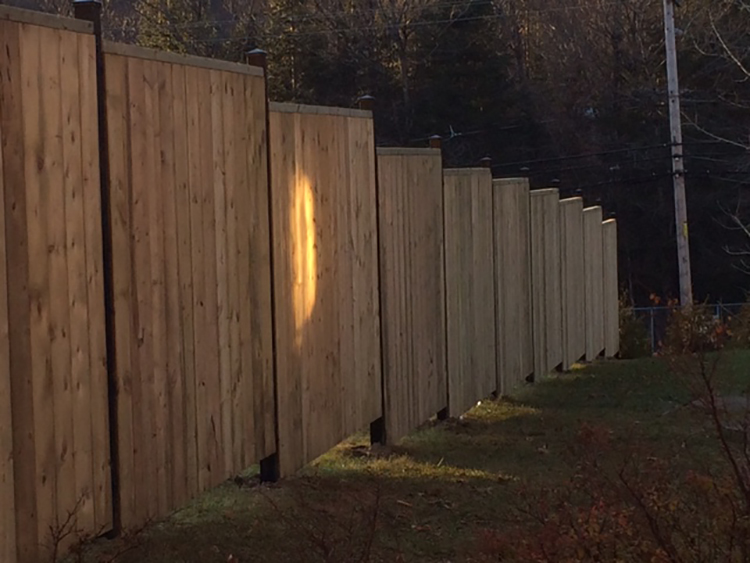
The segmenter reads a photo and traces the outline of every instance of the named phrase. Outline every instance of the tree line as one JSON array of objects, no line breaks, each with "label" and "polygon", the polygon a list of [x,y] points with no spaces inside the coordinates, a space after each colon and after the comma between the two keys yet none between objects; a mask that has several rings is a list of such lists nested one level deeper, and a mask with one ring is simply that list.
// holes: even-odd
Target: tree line
[{"label": "tree line", "polygon": [[[533,187],[559,187],[563,196],[582,195],[587,204],[600,204],[619,218],[621,286],[637,304],[647,305],[652,294],[666,297],[678,295],[662,5],[661,0],[135,0],[110,0],[105,6],[105,31],[110,38],[177,52],[240,61],[248,50],[259,47],[268,52],[270,93],[275,100],[351,107],[362,94],[375,96],[377,142],[386,145],[425,145],[432,134],[442,136],[446,166],[468,166],[489,155],[496,176],[528,175]],[[677,10],[678,44],[683,112],[693,278],[697,300],[744,301],[749,274],[744,261],[750,211],[745,205],[750,144],[750,5],[743,0],[682,0]],[[70,10],[70,0],[13,0],[40,9],[64,13]]]}]

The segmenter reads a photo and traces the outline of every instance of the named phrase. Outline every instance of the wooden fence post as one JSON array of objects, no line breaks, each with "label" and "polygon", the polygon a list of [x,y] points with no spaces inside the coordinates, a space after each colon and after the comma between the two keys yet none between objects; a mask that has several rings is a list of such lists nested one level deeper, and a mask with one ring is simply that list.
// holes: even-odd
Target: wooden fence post
[{"label": "wooden fence post", "polygon": [[276,441],[276,452],[260,461],[260,482],[277,482],[280,477],[279,452],[279,441],[278,382],[276,337],[275,294],[273,243],[272,178],[271,150],[270,139],[270,105],[268,91],[268,68],[266,51],[258,48],[246,52],[245,61],[248,65],[262,68],[264,73],[264,79],[266,110],[267,182],[268,198],[269,248],[271,284],[270,288],[271,298],[272,352],[272,368],[274,387],[274,421]]},{"label": "wooden fence post", "polygon": [[78,19],[92,22],[95,36],[98,132],[102,239],[106,356],[107,367],[110,447],[110,463],[113,517],[113,528],[109,535],[114,536],[118,535],[121,529],[120,491],[119,480],[119,449],[118,428],[115,330],[114,317],[114,298],[110,190],[108,126],[107,119],[106,76],[103,49],[102,24],[102,0],[73,0],[74,16]]}]

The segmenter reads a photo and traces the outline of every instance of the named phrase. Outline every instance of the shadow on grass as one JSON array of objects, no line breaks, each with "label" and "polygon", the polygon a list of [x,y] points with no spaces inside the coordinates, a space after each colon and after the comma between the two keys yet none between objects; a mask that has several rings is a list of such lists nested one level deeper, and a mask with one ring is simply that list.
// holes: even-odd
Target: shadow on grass
[{"label": "shadow on grass", "polygon": [[[693,413],[678,407],[690,399],[683,383],[657,359],[619,362],[608,361],[556,375],[498,401],[483,401],[463,417],[438,424],[427,424],[394,447],[369,449],[365,435],[354,436],[311,464],[297,476],[272,487],[240,487],[231,482],[199,498],[166,521],[149,529],[136,548],[116,561],[122,563],[291,561],[289,562],[470,561],[476,534],[486,527],[514,521],[514,504],[522,487],[531,488],[564,484],[576,463],[576,437],[583,424],[609,427],[615,442],[638,444],[677,463],[715,454],[713,441],[696,422]],[[747,385],[748,354],[728,355],[728,386]],[[116,543],[101,542],[89,561],[107,560],[98,558],[117,547]],[[614,455],[602,463],[615,465],[621,461]]]}]

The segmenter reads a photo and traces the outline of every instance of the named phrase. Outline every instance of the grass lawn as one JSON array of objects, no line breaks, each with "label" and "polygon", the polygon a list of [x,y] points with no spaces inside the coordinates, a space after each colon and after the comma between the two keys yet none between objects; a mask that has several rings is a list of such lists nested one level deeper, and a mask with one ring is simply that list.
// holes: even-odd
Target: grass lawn
[{"label": "grass lawn", "polygon": [[[676,407],[690,400],[683,382],[657,358],[633,361],[605,361],[528,386],[506,399],[483,402],[461,419],[424,426],[390,450],[370,452],[364,435],[353,438],[321,458],[297,476],[273,486],[237,486],[233,481],[199,498],[188,507],[142,533],[129,552],[116,559],[118,563],[142,563],[286,561],[295,562],[316,561],[453,562],[474,560],[483,529],[500,528],[516,520],[519,491],[565,484],[577,460],[573,446],[582,423],[609,427],[615,444],[637,442],[642,449],[687,468],[718,459],[716,441],[693,409]],[[722,358],[722,381],[726,392],[740,391],[749,383],[750,352],[731,352]],[[122,548],[122,541],[100,541],[87,561],[100,561],[103,553]],[[616,446],[603,463],[618,463]]]}]

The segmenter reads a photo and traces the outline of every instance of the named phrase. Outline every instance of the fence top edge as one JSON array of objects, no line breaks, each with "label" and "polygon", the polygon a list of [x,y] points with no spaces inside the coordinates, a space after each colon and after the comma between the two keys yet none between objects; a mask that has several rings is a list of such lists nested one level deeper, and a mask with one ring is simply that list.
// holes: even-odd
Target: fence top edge
[{"label": "fence top edge", "polygon": [[349,108],[326,106],[317,106],[293,103],[275,102],[270,102],[269,107],[269,111],[280,113],[294,113],[318,115],[324,115],[348,117],[365,118],[371,119],[373,115],[372,111]]},{"label": "fence top edge", "polygon": [[152,49],[134,45],[104,41],[103,50],[106,54],[136,58],[160,62],[190,66],[212,70],[223,71],[260,77],[264,76],[263,68],[234,62],[189,55],[185,55]]},{"label": "fence top edge", "polygon": [[437,148],[418,148],[396,147],[377,147],[377,154],[380,156],[430,156],[441,157],[441,149]]},{"label": "fence top edge", "polygon": [[531,190],[530,193],[532,197],[541,197],[553,195],[558,195],[560,191],[556,188],[546,188],[540,189]]},{"label": "fence top edge", "polygon": [[583,198],[579,196],[574,196],[576,197],[570,197],[563,199],[561,199],[559,203],[562,205],[570,206],[571,205],[579,205],[577,204],[583,205]]},{"label": "fence top edge", "polygon": [[528,178],[520,177],[515,178],[497,178],[493,179],[493,186],[501,188],[506,187],[522,187],[529,190],[529,182]]},{"label": "fence top edge", "polygon": [[614,218],[610,218],[603,221],[603,226],[616,226],[617,220]]},{"label": "fence top edge", "polygon": [[92,22],[70,18],[38,11],[24,9],[0,5],[0,21],[8,21],[18,23],[34,25],[68,31],[86,34],[93,34],[94,30]]},{"label": "fence top edge", "polygon": [[601,214],[602,212],[602,207],[600,206],[590,206],[583,209],[584,214]]},{"label": "fence top edge", "polygon": [[450,168],[444,169],[444,174],[447,176],[468,176],[477,175],[490,176],[491,178],[491,173],[489,169],[485,167],[470,167],[466,168]]}]

